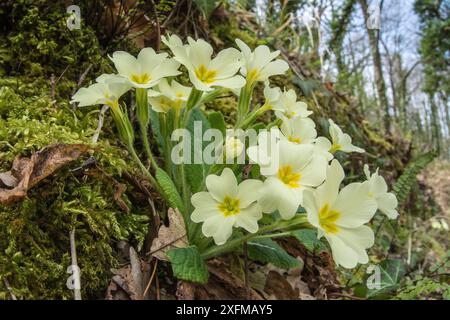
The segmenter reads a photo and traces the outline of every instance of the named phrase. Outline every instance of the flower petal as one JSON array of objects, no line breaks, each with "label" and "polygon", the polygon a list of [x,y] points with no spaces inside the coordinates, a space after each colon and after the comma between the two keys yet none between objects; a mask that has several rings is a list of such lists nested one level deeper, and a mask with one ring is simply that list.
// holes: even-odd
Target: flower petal
[{"label": "flower petal", "polygon": [[381,196],[377,198],[377,202],[379,210],[383,212],[388,218],[392,219],[396,219],[399,215],[396,209],[398,203],[397,199],[395,195],[391,193],[386,193]]},{"label": "flower petal", "polygon": [[291,219],[295,215],[302,200],[302,194],[303,190],[296,190],[286,187],[279,179],[272,177],[267,179],[266,180],[262,188],[261,187],[260,196],[258,201],[264,213],[270,213],[278,210],[283,219]]},{"label": "flower petal", "polygon": [[256,201],[259,197],[259,193],[260,189],[263,185],[263,182],[259,180],[251,179],[247,179],[242,182],[238,187],[238,196],[240,203],[240,208],[246,208],[251,204]]},{"label": "flower petal", "polygon": [[217,86],[232,89],[236,89],[241,88],[245,85],[246,81],[245,80],[242,76],[236,75],[236,76],[224,79],[219,79],[210,84],[212,85],[210,86]]},{"label": "flower petal", "polygon": [[344,171],[342,167],[339,162],[335,159],[327,169],[326,179],[324,183],[316,189],[315,194],[317,201],[318,209],[322,208],[325,204],[329,204],[332,208],[338,196],[339,191],[339,187],[345,176]]},{"label": "flower petal", "polygon": [[358,227],[370,221],[377,210],[377,203],[373,198],[369,196],[369,189],[370,185],[366,182],[364,183],[352,183],[343,188],[339,194],[335,203],[332,207],[334,210],[340,213],[340,217],[336,222],[337,225],[342,227],[353,228]]},{"label": "flower petal", "polygon": [[277,60],[267,64],[263,69],[260,75],[260,81],[263,81],[270,77],[274,75],[281,75],[285,73],[289,68],[289,66],[285,61],[281,60]]},{"label": "flower petal", "polygon": [[236,221],[235,224],[237,227],[241,227],[251,233],[254,233],[258,231],[258,220],[262,218],[262,212],[260,207],[258,204],[254,203],[254,204],[244,209],[241,209],[241,212],[235,216]]},{"label": "flower petal", "polygon": [[114,64],[116,69],[120,75],[129,76],[133,74],[139,74],[140,72],[139,64],[136,58],[130,54],[124,51],[117,51],[113,53],[112,57],[110,57]]},{"label": "flower petal", "polygon": [[302,186],[315,187],[323,183],[326,177],[327,167],[328,162],[325,158],[317,155],[313,155],[312,159],[306,167],[302,169],[301,174],[301,178],[300,182]]},{"label": "flower petal", "polygon": [[232,234],[232,228],[235,223],[235,219],[232,215],[232,217],[225,218],[222,214],[222,216],[218,216],[212,217],[208,219],[203,223],[202,227],[202,231],[205,236],[209,237],[213,236],[216,245],[221,245],[225,243]]},{"label": "flower petal", "polygon": [[[374,243],[374,234],[371,228],[367,226],[360,226],[362,227],[349,229],[345,228],[341,229],[336,235],[331,236],[327,234],[327,239],[333,238],[330,244],[333,251],[333,257],[337,263],[347,268],[354,268],[358,262],[364,264],[369,261],[366,249],[370,248]],[[337,249],[337,255],[335,258],[335,249]]]},{"label": "flower petal", "polygon": [[216,175],[208,175],[206,179],[206,185],[208,190],[213,198],[217,201],[222,202],[225,197],[228,196],[234,198],[237,196],[238,191],[237,180],[233,172],[230,168],[225,168],[220,176]]}]

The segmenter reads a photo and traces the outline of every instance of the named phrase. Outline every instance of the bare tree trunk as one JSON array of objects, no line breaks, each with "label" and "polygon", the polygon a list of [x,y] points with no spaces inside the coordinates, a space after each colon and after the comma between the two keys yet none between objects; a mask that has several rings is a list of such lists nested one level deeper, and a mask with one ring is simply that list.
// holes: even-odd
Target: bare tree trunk
[{"label": "bare tree trunk", "polygon": [[450,111],[448,105],[448,97],[444,92],[440,92],[441,99],[442,99],[445,112],[445,120],[447,128],[447,133],[448,135],[447,137],[450,141]]},{"label": "bare tree trunk", "polygon": [[431,112],[431,126],[432,140],[436,148],[436,150],[439,154],[441,151],[441,130],[439,120],[439,114],[438,107],[436,103],[435,98],[433,94],[430,94],[429,96]]},{"label": "bare tree trunk", "polygon": [[[376,84],[376,88],[378,96],[380,107],[385,110],[384,119],[383,117],[385,130],[388,132],[390,131],[391,123],[389,112],[389,106],[386,91],[386,85],[383,76],[382,64],[380,52],[378,42],[379,44],[379,30],[372,30],[368,28],[366,23],[366,28],[369,39],[373,61],[374,67],[374,75]],[[365,0],[358,0],[362,10],[366,22],[370,18],[369,15],[367,1]]]}]

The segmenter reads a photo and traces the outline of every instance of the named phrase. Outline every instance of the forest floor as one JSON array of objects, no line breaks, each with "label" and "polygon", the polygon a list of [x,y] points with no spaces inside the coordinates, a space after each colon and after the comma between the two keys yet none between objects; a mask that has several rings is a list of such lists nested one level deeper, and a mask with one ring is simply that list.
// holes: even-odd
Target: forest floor
[{"label": "forest floor", "polygon": [[430,187],[433,193],[435,201],[441,210],[443,217],[446,217],[447,221],[450,221],[450,162],[446,160],[442,160],[438,159],[428,166],[422,173],[419,177],[419,181],[421,181],[425,184]]}]

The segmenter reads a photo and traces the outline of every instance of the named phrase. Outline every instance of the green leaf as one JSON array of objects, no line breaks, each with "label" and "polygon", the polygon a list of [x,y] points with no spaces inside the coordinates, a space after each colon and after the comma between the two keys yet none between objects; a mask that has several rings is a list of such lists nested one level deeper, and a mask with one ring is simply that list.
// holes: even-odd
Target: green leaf
[{"label": "green leaf", "polygon": [[[399,283],[402,278],[406,273],[406,269],[403,261],[397,259],[395,260],[385,260],[378,265],[376,267],[374,271],[376,273],[378,269],[380,273],[380,282],[378,288],[368,289],[367,292],[367,297],[372,298],[386,294],[395,290],[399,287]],[[374,276],[374,272],[368,277],[370,278]]]},{"label": "green leaf", "polygon": [[212,128],[220,130],[223,136],[225,137],[226,133],[226,126],[224,118],[222,113],[220,112],[213,112],[208,115],[208,119],[210,124]]},{"label": "green leaf", "polygon": [[215,0],[194,0],[194,2],[197,6],[202,12],[206,18],[208,18],[212,12],[213,12],[217,5],[217,1]]},{"label": "green leaf", "polygon": [[281,247],[274,241],[270,239],[262,239],[258,240],[253,240],[248,242],[248,250],[249,258],[263,263],[271,263],[277,267],[285,269],[290,269],[300,267],[302,266],[299,260],[294,257],[290,255]]},{"label": "green leaf", "polygon": [[320,83],[316,80],[308,79],[310,80],[303,80],[297,77],[293,80],[293,82],[294,84],[301,89],[304,95],[308,97],[311,96],[313,91],[318,89],[320,85]]},{"label": "green leaf", "polygon": [[166,253],[171,263],[173,272],[176,277],[183,280],[205,284],[208,280],[209,275],[207,267],[198,251],[197,247],[193,246],[188,247],[172,249]]},{"label": "green leaf", "polygon": [[149,112],[150,118],[150,123],[153,134],[160,149],[161,150],[163,150],[165,142],[163,137],[161,133],[159,119],[159,113],[150,108],[150,114]]},{"label": "green leaf", "polygon": [[161,187],[168,202],[170,206],[174,208],[178,208],[181,212],[185,213],[185,210],[182,199],[180,195],[177,190],[175,185],[171,179],[165,171],[159,168],[156,171],[156,179]]},{"label": "green leaf", "polygon": [[[201,146],[200,150],[196,150],[194,141],[195,133],[195,122],[200,123],[202,130],[202,135],[206,130],[211,128],[210,124],[208,120],[200,109],[198,108],[192,110],[191,114],[188,121],[187,128],[191,134],[191,159],[192,163],[194,162],[196,152],[198,156],[202,156],[203,150],[210,142],[204,141]],[[207,175],[209,171],[209,166],[202,162],[201,164],[188,164],[185,165],[185,171],[188,183],[193,193],[200,192],[203,185],[203,182]]]},{"label": "green leaf", "polygon": [[326,245],[321,241],[317,237],[317,231],[312,229],[301,229],[303,230],[293,231],[292,234],[299,242],[303,244],[308,251],[316,253],[324,252],[328,251],[328,249]]}]

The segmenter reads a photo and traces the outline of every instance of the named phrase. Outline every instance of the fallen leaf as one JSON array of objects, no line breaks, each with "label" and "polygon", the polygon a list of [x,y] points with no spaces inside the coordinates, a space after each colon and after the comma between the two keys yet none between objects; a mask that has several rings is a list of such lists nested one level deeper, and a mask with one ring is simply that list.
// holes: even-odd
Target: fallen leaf
[{"label": "fallen leaf", "polygon": [[7,177],[8,183],[2,179],[3,184],[7,185],[13,181],[10,176],[17,180],[12,186],[14,189],[0,188],[0,204],[7,205],[20,200],[26,196],[27,191],[49,176],[57,170],[68,163],[77,159],[84,153],[88,151],[90,147],[86,145],[78,144],[71,145],[63,144],[56,144],[34,154],[29,158],[25,158],[17,156],[13,163],[11,170],[2,174],[3,177]]},{"label": "fallen leaf", "polygon": [[188,243],[186,233],[186,229],[184,223],[183,218],[180,212],[176,209],[169,208],[168,212],[169,226],[167,227],[163,225],[160,228],[158,232],[158,237],[153,240],[152,245],[149,253],[159,260],[168,261],[166,254],[167,251],[174,248],[179,248],[188,246]]},{"label": "fallen leaf", "polygon": [[7,205],[16,201],[20,200],[24,198],[29,187],[29,183],[31,174],[33,169],[33,161],[23,161],[19,158],[16,158],[13,163],[14,174],[18,177],[21,177],[17,185],[12,189],[4,189],[0,188],[0,204]]},{"label": "fallen leaf", "polygon": [[293,300],[298,299],[298,294],[286,279],[286,278],[279,273],[275,271],[269,271],[267,278],[265,287],[264,291],[279,300]]}]

